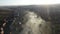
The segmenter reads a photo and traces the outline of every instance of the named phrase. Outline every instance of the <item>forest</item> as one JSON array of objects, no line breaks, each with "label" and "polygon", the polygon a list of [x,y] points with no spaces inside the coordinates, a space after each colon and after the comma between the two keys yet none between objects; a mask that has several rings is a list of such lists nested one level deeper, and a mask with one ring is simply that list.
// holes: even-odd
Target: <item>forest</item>
[{"label": "forest", "polygon": [[35,5],[21,6],[0,6],[0,34],[60,34],[60,5],[58,4],[56,5]]}]

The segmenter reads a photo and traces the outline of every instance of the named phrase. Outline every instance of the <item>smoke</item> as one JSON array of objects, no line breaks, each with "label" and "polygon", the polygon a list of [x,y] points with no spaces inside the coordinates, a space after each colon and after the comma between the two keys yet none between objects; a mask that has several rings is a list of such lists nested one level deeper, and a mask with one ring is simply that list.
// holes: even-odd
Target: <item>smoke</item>
[{"label": "smoke", "polygon": [[44,20],[39,16],[35,13],[30,11],[26,11],[26,15],[23,17],[28,20],[27,21],[22,27],[24,28],[23,31],[22,30],[20,34],[42,34],[42,31],[40,31],[41,29],[40,28],[41,24],[44,26],[46,26],[46,24]]}]

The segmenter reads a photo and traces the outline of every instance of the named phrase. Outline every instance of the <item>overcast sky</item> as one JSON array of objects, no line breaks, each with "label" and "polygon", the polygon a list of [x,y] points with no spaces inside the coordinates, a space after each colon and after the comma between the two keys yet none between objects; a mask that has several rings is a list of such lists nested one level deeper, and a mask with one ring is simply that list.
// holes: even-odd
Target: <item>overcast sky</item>
[{"label": "overcast sky", "polygon": [[0,0],[0,6],[7,5],[37,5],[46,4],[44,5],[49,4],[56,4],[60,3],[60,0]]}]

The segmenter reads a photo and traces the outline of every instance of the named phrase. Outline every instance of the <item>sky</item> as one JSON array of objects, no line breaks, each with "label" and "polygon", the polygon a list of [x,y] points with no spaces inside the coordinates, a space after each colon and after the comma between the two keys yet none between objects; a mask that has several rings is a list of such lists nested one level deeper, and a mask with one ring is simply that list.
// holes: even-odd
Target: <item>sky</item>
[{"label": "sky", "polygon": [[60,0],[0,0],[0,6],[11,5],[44,5],[55,4],[60,4]]}]

